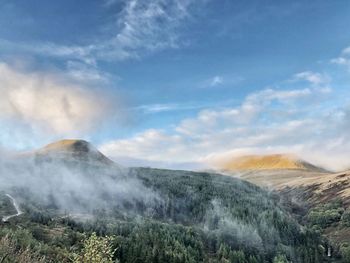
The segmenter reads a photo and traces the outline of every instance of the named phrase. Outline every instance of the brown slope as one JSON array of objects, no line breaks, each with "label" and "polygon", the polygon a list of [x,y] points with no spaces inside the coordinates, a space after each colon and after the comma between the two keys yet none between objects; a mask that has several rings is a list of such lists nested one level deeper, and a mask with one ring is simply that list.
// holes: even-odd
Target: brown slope
[{"label": "brown slope", "polygon": [[85,161],[110,165],[115,163],[100,152],[88,142],[83,140],[69,139],[65,139],[49,144],[35,152],[35,155],[39,158],[50,158],[59,159],[74,160]]},{"label": "brown slope", "polygon": [[229,171],[259,170],[293,170],[322,171],[322,169],[318,167],[300,159],[293,155],[283,154],[275,154],[271,155],[250,155],[238,157],[227,161],[223,161],[219,164],[221,169]]},{"label": "brown slope", "polygon": [[305,192],[309,194],[308,200],[315,204],[322,203],[326,203],[337,198],[339,198],[343,200],[346,206],[350,206],[350,171],[346,171],[339,173],[319,174],[315,174],[312,176],[307,177],[303,176],[280,185],[279,187],[282,191],[288,189],[292,191],[296,189],[301,189]]}]

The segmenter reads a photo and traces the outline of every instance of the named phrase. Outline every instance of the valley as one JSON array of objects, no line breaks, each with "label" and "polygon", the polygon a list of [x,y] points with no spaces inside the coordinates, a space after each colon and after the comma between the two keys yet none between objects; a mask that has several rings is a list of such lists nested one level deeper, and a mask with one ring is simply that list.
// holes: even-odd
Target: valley
[{"label": "valley", "polygon": [[[318,230],[329,240],[336,251],[345,251],[349,245],[350,235],[350,225],[348,221],[350,210],[350,191],[349,189],[350,175],[349,171],[339,172],[330,172],[301,160],[296,163],[308,165],[299,166],[295,165],[296,157],[286,160],[286,155],[272,155],[268,156],[246,156],[233,160],[231,164],[231,169],[226,169],[221,172],[224,174],[245,180],[260,186],[270,191],[278,193],[291,209],[290,211],[295,213],[295,217],[305,224]],[[266,163],[262,167],[262,160],[266,160]],[[281,165],[281,156],[283,156],[283,164]]]},{"label": "valley", "polygon": [[0,263],[350,263],[350,38],[350,0],[291,1],[265,0],[70,0],[50,1],[0,0]]},{"label": "valley", "polygon": [[[29,243],[31,248],[28,262],[36,262],[44,258],[46,262],[78,262],[86,248],[84,244],[89,241],[87,237],[96,238],[102,242],[107,242],[104,237],[109,236],[108,243],[114,253],[110,254],[114,262],[276,262],[320,262],[326,260],[334,260],[341,255],[336,250],[330,259],[326,252],[334,247],[321,233],[293,217],[291,209],[295,206],[275,192],[268,191],[243,180],[215,173],[145,168],[124,168],[108,160],[91,145],[84,141],[56,142],[54,149],[49,152],[40,150],[19,159],[10,159],[2,164],[4,193],[10,193],[18,203],[23,214],[17,217],[8,218],[8,222],[3,223],[0,233],[3,242],[9,239],[24,251]],[[24,184],[10,184],[14,174],[23,180]],[[8,257],[8,262],[16,262],[16,256]],[[7,198],[4,194],[1,199]]]}]

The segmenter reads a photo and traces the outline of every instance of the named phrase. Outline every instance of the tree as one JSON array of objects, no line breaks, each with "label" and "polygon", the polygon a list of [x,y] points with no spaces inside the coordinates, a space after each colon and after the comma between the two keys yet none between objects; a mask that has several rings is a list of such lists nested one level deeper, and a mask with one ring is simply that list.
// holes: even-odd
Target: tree
[{"label": "tree", "polygon": [[273,262],[274,263],[288,263],[288,261],[285,255],[278,255],[274,257]]},{"label": "tree", "polygon": [[343,214],[341,219],[343,224],[347,227],[350,227],[350,211],[348,210],[346,210],[344,214]]},{"label": "tree", "polygon": [[343,244],[340,249],[340,250],[343,260],[344,263],[350,263],[350,246],[346,243],[347,244]]},{"label": "tree", "polygon": [[83,249],[80,255],[76,255],[74,259],[74,263],[112,263],[113,261],[113,255],[115,251],[113,251],[111,244],[111,238],[109,237],[97,237],[95,232],[89,238],[85,240],[83,245]]},{"label": "tree", "polygon": [[17,244],[8,234],[0,239],[0,262],[3,263],[19,263],[23,262],[30,263],[43,263],[46,261],[44,257],[39,256],[39,255],[32,252],[29,248],[23,249],[17,249]]}]

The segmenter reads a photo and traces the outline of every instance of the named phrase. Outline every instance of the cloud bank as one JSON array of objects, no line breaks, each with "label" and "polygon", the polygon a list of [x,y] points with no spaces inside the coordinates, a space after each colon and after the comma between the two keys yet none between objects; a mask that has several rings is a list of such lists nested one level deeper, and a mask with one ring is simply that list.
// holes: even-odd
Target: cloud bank
[{"label": "cloud bank", "polygon": [[[16,148],[25,148],[53,140],[65,137],[83,137],[94,129],[112,114],[118,114],[120,101],[113,98],[96,90],[92,90],[90,86],[98,87],[111,85],[118,78],[100,69],[100,61],[119,61],[127,59],[138,59],[145,55],[166,49],[176,48],[187,44],[182,41],[181,28],[193,18],[193,10],[206,1],[182,0],[130,0],[126,1],[105,1],[104,6],[111,9],[114,13],[107,22],[100,25],[100,31],[92,38],[72,45],[49,41],[29,42],[15,42],[5,39],[0,39],[0,46],[5,53],[14,54],[19,58],[24,55],[39,61],[43,59],[49,63],[61,62],[62,72],[54,72],[40,71],[32,72],[19,69],[0,61],[0,90],[2,94],[0,101],[0,124],[3,128],[0,138],[0,144],[12,147],[15,140]],[[160,105],[149,108],[149,113],[167,110],[168,106],[164,107]]]},{"label": "cloud bank", "polygon": [[[96,127],[96,123],[103,121],[106,117],[111,115],[112,107],[110,102],[102,92],[97,93],[94,89],[88,88],[60,74],[56,74],[47,72],[30,72],[18,69],[5,63],[0,63],[0,121],[3,127],[13,127],[22,128],[23,133],[42,135],[71,136],[78,136],[90,131]],[[7,136],[3,130],[2,137]],[[115,112],[117,107],[112,108]],[[11,133],[11,129],[7,132]]]},{"label": "cloud bank", "polygon": [[100,149],[108,155],[117,160],[122,157],[136,158],[151,161],[162,161],[166,163],[183,162],[202,163],[203,167],[209,167],[220,158],[230,158],[237,155],[256,153],[294,153],[307,160],[334,170],[350,168],[350,162],[347,157],[350,152],[349,136],[344,127],[348,127],[350,119],[349,110],[344,102],[341,108],[342,103],[332,91],[330,77],[321,73],[307,71],[293,75],[291,81],[294,86],[267,88],[247,95],[240,105],[221,109],[205,109],[200,111],[196,117],[184,119],[169,130],[151,129],[127,139],[111,141],[101,145]]}]

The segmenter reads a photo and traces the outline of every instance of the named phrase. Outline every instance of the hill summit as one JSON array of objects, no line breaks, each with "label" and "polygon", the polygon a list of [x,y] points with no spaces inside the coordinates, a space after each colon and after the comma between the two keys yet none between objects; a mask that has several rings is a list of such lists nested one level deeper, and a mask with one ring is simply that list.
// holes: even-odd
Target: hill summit
[{"label": "hill summit", "polygon": [[113,162],[99,151],[90,143],[84,140],[68,139],[64,139],[66,140],[62,140],[55,142],[51,143],[40,149],[35,153],[41,157],[49,157],[69,159],[72,158],[87,161],[96,161],[102,163],[108,164],[112,164]]},{"label": "hill summit", "polygon": [[321,171],[322,169],[295,156],[290,154],[273,154],[271,155],[249,155],[237,157],[227,161],[221,162],[221,169],[226,170],[287,170],[285,169],[294,170],[300,170]]},{"label": "hill summit", "polygon": [[46,152],[52,152],[56,151],[63,152],[70,152],[83,153],[83,152],[87,153],[94,149],[92,145],[88,142],[84,140],[68,139],[64,139],[66,140],[62,140],[55,142],[51,143],[47,145],[39,151]]}]

